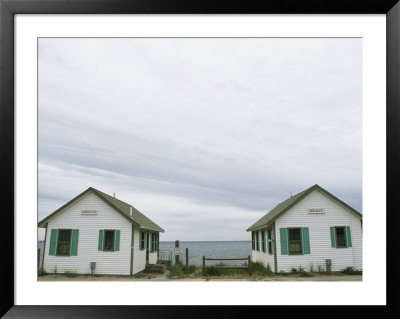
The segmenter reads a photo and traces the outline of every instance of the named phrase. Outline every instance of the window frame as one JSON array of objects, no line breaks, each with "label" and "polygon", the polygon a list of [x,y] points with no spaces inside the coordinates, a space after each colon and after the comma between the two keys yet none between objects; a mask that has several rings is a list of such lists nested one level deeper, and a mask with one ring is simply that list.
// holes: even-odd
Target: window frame
[{"label": "window frame", "polygon": [[[113,252],[115,251],[116,231],[115,229],[104,229],[103,232],[103,237],[104,235],[103,242],[103,250],[101,251],[108,252]],[[106,234],[106,232],[113,232],[113,249],[111,250],[105,250]]]},{"label": "window frame", "polygon": [[257,231],[256,234],[256,251],[260,251],[260,237],[259,235],[260,231]]},{"label": "window frame", "polygon": [[273,246],[272,232],[272,228],[270,228],[266,231],[267,235],[266,237],[267,239],[267,246],[268,254],[270,255],[274,254],[271,252],[273,251],[273,247],[272,244]]},{"label": "window frame", "polygon": [[[348,248],[347,232],[346,227],[347,226],[334,226],[335,244],[335,248],[340,248],[338,249],[344,248]],[[343,230],[344,240],[345,246],[338,246],[337,234],[337,230],[338,228],[342,228]]]},{"label": "window frame", "polygon": [[252,231],[252,249],[254,252],[256,247],[255,242],[255,231]]},{"label": "window frame", "polygon": [[[141,251],[145,250],[145,233],[144,231],[140,231],[139,236],[139,250]],[[143,247],[142,245],[143,242]]]},{"label": "window frame", "polygon": [[[61,228],[63,229],[57,229],[57,235],[56,248],[56,252],[55,256],[66,257],[70,257],[71,255],[72,237],[72,229],[67,229]],[[59,243],[60,233],[62,231],[68,231],[70,232],[69,241],[69,247],[68,254],[59,254],[59,248],[58,248],[60,241]],[[63,243],[67,243],[65,242],[60,242]]]},{"label": "window frame", "polygon": [[[302,228],[303,227],[289,227],[291,228],[287,228],[287,237],[288,251],[288,255],[294,255],[292,256],[300,255],[304,255],[303,243]],[[290,243],[292,242],[300,242],[300,246],[301,252],[299,253],[291,253],[290,250]],[[299,230],[300,236],[300,240],[292,241],[290,239],[290,230]]]},{"label": "window frame", "polygon": [[157,250],[157,233],[153,232],[151,232],[151,243],[150,252],[156,252]]},{"label": "window frame", "polygon": [[261,232],[261,251],[265,253],[267,252],[266,236],[266,231],[264,230],[262,231]]}]

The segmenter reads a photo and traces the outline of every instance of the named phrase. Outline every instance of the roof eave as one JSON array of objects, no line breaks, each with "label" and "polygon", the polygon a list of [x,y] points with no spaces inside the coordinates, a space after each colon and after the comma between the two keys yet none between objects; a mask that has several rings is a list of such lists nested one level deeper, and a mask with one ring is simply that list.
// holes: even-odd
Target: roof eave
[{"label": "roof eave", "polygon": [[317,184],[315,184],[306,191],[297,199],[287,207],[284,209],[277,215],[270,220],[269,219],[268,223],[261,226],[254,227],[250,227],[245,231],[254,231],[267,227],[271,224],[290,209],[298,203],[314,190],[316,190],[320,191],[346,209],[352,214],[362,220],[362,214],[332,194],[327,191],[323,188]]}]

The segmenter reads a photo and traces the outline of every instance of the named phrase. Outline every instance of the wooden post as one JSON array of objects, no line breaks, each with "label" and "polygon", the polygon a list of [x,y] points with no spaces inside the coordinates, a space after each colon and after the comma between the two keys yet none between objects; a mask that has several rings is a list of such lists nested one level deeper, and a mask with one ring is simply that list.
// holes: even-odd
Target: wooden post
[{"label": "wooden post", "polygon": [[185,253],[186,257],[186,267],[188,267],[189,263],[189,255],[188,248],[186,248],[186,255]]},{"label": "wooden post", "polygon": [[203,258],[202,262],[203,266],[202,268],[203,276],[205,273],[205,256],[203,256],[202,260]]},{"label": "wooden post", "polygon": [[179,262],[179,240],[176,240],[175,243],[175,264],[178,264]]},{"label": "wooden post", "polygon": [[252,275],[251,268],[251,264],[250,255],[248,255],[248,269],[249,275]]},{"label": "wooden post", "polygon": [[40,269],[40,248],[38,248],[37,251],[37,256],[38,270]]}]

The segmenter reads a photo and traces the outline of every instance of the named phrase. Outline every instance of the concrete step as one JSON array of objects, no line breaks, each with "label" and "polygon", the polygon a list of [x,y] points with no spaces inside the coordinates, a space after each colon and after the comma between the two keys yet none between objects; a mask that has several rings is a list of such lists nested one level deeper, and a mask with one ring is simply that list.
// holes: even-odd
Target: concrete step
[{"label": "concrete step", "polygon": [[148,264],[145,269],[144,272],[147,273],[164,273],[166,269],[166,266],[163,264]]}]

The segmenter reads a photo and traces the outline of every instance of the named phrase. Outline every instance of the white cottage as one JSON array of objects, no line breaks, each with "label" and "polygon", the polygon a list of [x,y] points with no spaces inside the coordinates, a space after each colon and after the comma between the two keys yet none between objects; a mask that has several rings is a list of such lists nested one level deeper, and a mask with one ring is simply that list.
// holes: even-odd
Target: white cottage
[{"label": "white cottage", "polygon": [[38,223],[39,227],[46,228],[43,259],[42,263],[44,270],[48,273],[56,273],[72,272],[80,274],[91,274],[91,263],[95,263],[94,274],[107,275],[132,275],[144,270],[147,264],[156,264],[159,241],[159,233],[164,231],[163,229],[141,213],[131,205],[91,187],[89,188],[45,218]]},{"label": "white cottage", "polygon": [[272,271],[277,273],[281,271],[289,272],[294,268],[302,267],[307,271],[321,269],[335,271],[340,271],[347,267],[352,267],[362,270],[362,215],[357,211],[318,185],[314,185],[282,202],[275,207],[246,230],[252,232],[252,260],[262,262],[265,266],[269,265]]}]

